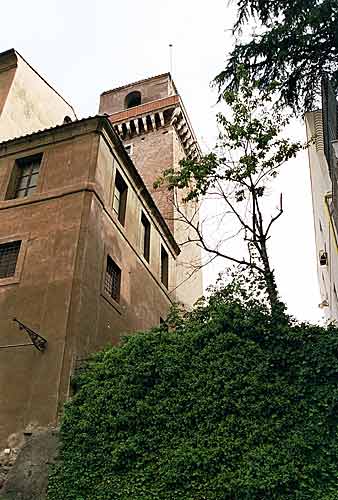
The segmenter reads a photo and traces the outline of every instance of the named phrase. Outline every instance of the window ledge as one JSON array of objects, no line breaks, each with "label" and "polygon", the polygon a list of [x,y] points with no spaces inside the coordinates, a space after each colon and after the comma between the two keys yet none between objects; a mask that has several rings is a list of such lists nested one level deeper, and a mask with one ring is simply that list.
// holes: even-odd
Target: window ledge
[{"label": "window ledge", "polygon": [[120,304],[109,295],[106,293],[102,291],[101,290],[101,295],[121,316],[122,314],[122,308]]},{"label": "window ledge", "polygon": [[20,282],[20,276],[15,275],[13,276],[4,278],[0,278],[0,286],[4,286],[9,285],[16,284]]}]

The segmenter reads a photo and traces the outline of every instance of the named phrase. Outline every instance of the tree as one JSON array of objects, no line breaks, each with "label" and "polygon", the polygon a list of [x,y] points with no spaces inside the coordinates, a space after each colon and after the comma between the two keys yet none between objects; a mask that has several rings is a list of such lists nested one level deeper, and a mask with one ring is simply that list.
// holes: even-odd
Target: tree
[{"label": "tree", "polygon": [[[261,89],[265,91],[272,82],[279,82],[280,104],[291,106],[295,112],[303,112],[312,109],[319,94],[321,80],[324,75],[329,76],[335,88],[338,89],[338,0],[237,0],[238,14],[233,30],[237,39],[224,70],[216,77],[215,81],[221,89],[226,88],[232,90],[236,89],[241,79],[240,66],[244,65],[252,78],[257,80]],[[256,33],[247,39],[250,22],[255,26]]]},{"label": "tree", "polygon": [[276,321],[267,308],[234,282],[213,292],[208,300],[176,322],[176,327],[168,332],[160,328],[126,338],[121,346],[110,348],[96,355],[78,375],[74,382],[75,396],[66,406],[61,429],[60,461],[50,476],[48,500],[245,500],[336,500],[338,496],[338,425],[338,330],[332,326],[325,328],[287,321],[282,324]]},{"label": "tree", "polygon": [[[245,70],[241,69],[241,84],[236,91],[226,90],[222,95],[222,99],[228,107],[226,114],[218,114],[218,121],[220,128],[219,142],[216,151],[205,156],[200,161],[186,160],[180,161],[180,167],[167,169],[156,185],[164,184],[176,194],[178,189],[184,193],[184,197],[174,196],[174,201],[177,218],[185,223],[194,232],[189,237],[187,243],[194,242],[211,255],[221,257],[241,266],[256,271],[261,278],[267,293],[271,309],[280,310],[284,307],[279,300],[273,269],[271,267],[267,246],[273,224],[282,215],[283,209],[281,194],[277,211],[266,222],[263,209],[266,191],[272,179],[276,177],[281,166],[298,152],[303,146],[299,141],[291,142],[281,135],[288,122],[288,115],[272,112],[272,97],[274,85],[269,86],[263,100],[259,88],[259,82],[250,80]],[[209,223],[208,219],[200,222],[198,211],[188,212],[184,204],[195,201],[199,202],[205,195],[222,204],[222,221],[225,215],[234,216],[238,227],[234,231],[236,235],[242,233],[248,246],[248,255],[242,258],[229,253],[227,242],[222,242],[221,237],[215,246],[209,243],[204,228]]]}]

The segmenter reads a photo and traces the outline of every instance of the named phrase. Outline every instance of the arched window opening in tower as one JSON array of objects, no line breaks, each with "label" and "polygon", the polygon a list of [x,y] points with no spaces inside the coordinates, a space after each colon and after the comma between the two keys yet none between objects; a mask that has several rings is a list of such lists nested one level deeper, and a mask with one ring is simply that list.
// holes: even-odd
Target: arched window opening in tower
[{"label": "arched window opening in tower", "polygon": [[141,103],[141,93],[138,91],[133,91],[126,96],[125,101],[125,108],[129,108],[140,105]]}]

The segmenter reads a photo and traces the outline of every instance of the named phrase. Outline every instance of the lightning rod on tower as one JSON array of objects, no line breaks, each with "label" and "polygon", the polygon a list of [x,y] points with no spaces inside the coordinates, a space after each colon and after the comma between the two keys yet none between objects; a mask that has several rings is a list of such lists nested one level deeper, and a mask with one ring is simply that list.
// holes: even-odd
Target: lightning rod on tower
[{"label": "lightning rod on tower", "polygon": [[170,43],[169,46],[169,70],[171,75],[172,75],[173,69],[173,44]]}]

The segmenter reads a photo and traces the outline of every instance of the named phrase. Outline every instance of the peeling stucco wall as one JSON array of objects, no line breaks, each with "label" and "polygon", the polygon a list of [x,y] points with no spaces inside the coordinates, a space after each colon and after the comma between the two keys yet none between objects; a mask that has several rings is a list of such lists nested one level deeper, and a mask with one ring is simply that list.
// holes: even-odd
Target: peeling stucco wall
[{"label": "peeling stucco wall", "polygon": [[0,55],[0,142],[9,139],[21,136],[39,130],[51,127],[62,123],[65,116],[69,116],[72,120],[76,118],[73,108],[35,71],[28,64],[19,54],[14,51],[9,51],[11,54],[11,60],[9,65],[9,56]]}]

